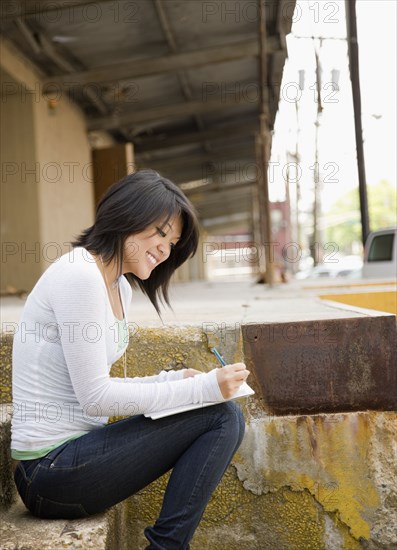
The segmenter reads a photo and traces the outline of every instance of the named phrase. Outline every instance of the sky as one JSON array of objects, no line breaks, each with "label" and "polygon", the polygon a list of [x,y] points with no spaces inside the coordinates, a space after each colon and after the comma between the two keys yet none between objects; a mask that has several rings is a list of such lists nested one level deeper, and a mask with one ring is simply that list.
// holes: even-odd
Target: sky
[{"label": "sky", "polygon": [[[285,196],[286,163],[293,160],[287,154],[296,152],[297,130],[299,125],[298,151],[300,156],[300,174],[291,167],[290,176],[295,179],[299,178],[302,194],[300,209],[309,210],[312,203],[314,165],[316,105],[315,84],[316,80],[314,48],[317,48],[321,66],[323,112],[320,116],[318,134],[319,166],[323,181],[321,199],[323,212],[327,211],[335,200],[348,190],[358,187],[358,182],[351,83],[349,73],[344,0],[323,1],[298,0],[294,15],[291,34],[287,36],[288,57],[284,70],[279,109],[274,130],[271,162],[275,163],[269,187],[271,200],[282,200]],[[384,179],[396,185],[396,34],[395,30],[397,1],[393,0],[357,0],[356,4],[365,165],[367,184],[372,185]],[[332,70],[339,71],[338,90],[332,83]],[[303,90],[298,87],[300,70],[304,71],[305,80]],[[295,187],[291,185],[290,190],[293,198]],[[297,37],[317,37],[306,39]],[[324,37],[320,45],[319,37]]]}]

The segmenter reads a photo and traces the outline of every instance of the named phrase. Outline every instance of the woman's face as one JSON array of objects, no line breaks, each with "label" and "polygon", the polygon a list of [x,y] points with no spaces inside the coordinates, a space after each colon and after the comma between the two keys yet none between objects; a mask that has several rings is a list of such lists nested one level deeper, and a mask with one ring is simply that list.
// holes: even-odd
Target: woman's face
[{"label": "woman's face", "polygon": [[182,229],[182,221],[179,215],[171,218],[166,224],[162,220],[149,226],[143,231],[137,234],[129,236],[126,240],[124,246],[123,273],[134,273],[139,279],[144,280],[148,278],[155,267],[166,260],[172,252],[172,247],[176,245],[181,235]]}]

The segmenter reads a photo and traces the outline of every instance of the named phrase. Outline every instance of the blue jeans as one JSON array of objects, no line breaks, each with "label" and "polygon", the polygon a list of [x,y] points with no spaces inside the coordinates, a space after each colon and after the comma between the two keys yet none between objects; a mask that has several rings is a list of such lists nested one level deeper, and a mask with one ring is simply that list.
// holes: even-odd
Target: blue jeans
[{"label": "blue jeans", "polygon": [[242,440],[245,425],[243,416],[238,406],[233,401],[223,403],[153,421],[143,416],[133,416],[107,425],[60,446],[44,457],[34,460],[21,461],[16,470],[14,478],[19,493],[26,507],[36,516],[43,518],[78,518],[101,512],[132,495],[171,469],[173,469],[165,492],[161,511],[155,525],[145,529],[145,535],[149,542],[148,550],[180,550],[187,549],[208,502]]}]

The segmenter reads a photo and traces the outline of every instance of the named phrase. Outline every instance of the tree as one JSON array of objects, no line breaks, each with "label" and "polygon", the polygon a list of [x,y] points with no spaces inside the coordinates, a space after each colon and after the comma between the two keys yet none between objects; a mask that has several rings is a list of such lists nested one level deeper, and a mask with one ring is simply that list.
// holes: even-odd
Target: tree
[{"label": "tree", "polygon": [[[324,216],[326,224],[325,233],[326,242],[335,242],[338,246],[340,253],[350,254],[356,252],[361,242],[361,229],[360,220],[359,197],[358,189],[353,189],[342,196],[334,203],[326,215]],[[397,193],[395,187],[389,182],[385,180],[381,180],[378,184],[367,186],[370,227],[371,231],[397,225]]]}]

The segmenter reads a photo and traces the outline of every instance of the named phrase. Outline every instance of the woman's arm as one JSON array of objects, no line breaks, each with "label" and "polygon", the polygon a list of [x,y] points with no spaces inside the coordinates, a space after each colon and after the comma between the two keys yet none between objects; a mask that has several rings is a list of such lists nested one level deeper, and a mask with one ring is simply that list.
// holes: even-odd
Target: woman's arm
[{"label": "woman's arm", "polygon": [[191,377],[195,376],[198,374],[202,374],[202,372],[195,369],[189,368],[184,368],[176,371],[174,370],[164,371],[166,370],[162,370],[159,374],[140,377],[129,378],[130,381],[136,383],[144,383],[159,382],[180,380]]},{"label": "woman's arm", "polygon": [[53,280],[51,290],[51,303],[60,329],[62,349],[75,394],[82,408],[89,413],[91,405],[94,415],[110,416],[114,414],[115,408],[121,414],[141,414],[170,407],[206,401],[220,402],[224,400],[217,381],[216,370],[196,376],[183,379],[143,382],[136,379],[115,379],[110,377],[108,370],[106,337],[109,329],[106,325],[107,299],[105,286],[92,270],[93,265],[83,268],[58,271],[58,277]]}]

